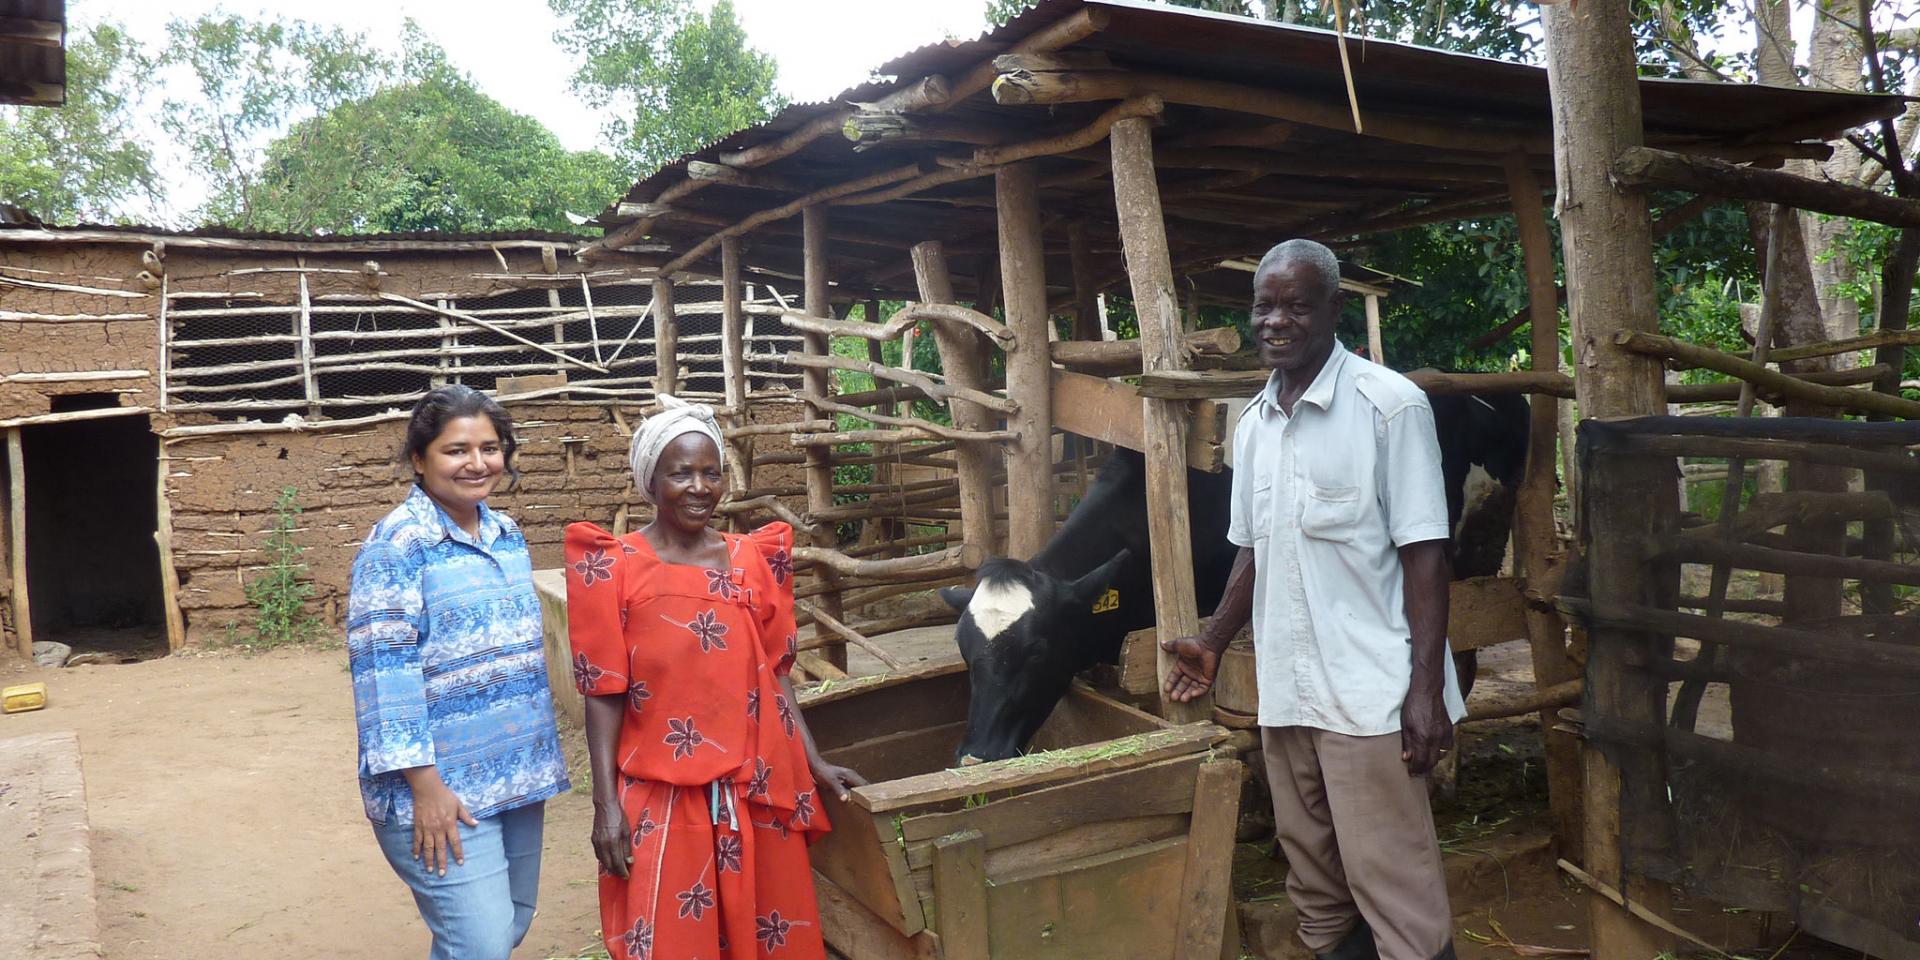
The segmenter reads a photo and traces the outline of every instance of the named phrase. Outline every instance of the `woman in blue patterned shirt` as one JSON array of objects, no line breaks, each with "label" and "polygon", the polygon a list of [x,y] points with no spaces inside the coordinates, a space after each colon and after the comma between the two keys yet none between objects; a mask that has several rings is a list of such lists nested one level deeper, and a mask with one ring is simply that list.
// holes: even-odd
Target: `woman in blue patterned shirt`
[{"label": "woman in blue patterned shirt", "polygon": [[448,386],[431,391],[416,404],[408,425],[405,450],[416,478],[408,498],[375,526],[354,560],[346,633],[359,733],[359,777],[367,815],[389,864],[411,889],[432,937],[431,960],[505,960],[528,931],[537,896],[545,799],[569,789],[544,662],[541,622],[526,541],[514,521],[484,504],[503,477],[514,476],[512,419],[496,401],[466,386]]}]

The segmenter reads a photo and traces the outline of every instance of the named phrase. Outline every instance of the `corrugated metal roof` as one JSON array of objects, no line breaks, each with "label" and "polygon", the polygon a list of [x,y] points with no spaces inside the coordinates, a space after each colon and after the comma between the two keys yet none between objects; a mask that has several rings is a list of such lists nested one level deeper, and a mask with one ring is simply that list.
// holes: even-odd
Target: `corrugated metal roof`
[{"label": "corrugated metal roof", "polygon": [[[1500,154],[1415,146],[1345,129],[1291,122],[1286,139],[1254,148],[1181,145],[1181,139],[1225,128],[1275,124],[1248,113],[1168,103],[1155,136],[1169,234],[1195,261],[1262,251],[1276,231],[1329,238],[1388,228],[1421,210],[1397,205],[1427,201],[1427,214],[1458,210],[1459,217],[1495,215],[1506,206]],[[887,62],[873,72],[906,83],[934,74],[953,80],[1026,38],[1084,10],[1104,20],[1104,26],[1068,50],[1105,54],[1120,71],[1220,82],[1347,108],[1337,37],[1328,31],[1128,0],[1044,0],[1040,5],[974,40],[928,44]],[[1400,118],[1468,133],[1532,142],[1539,175],[1550,185],[1551,100],[1544,68],[1386,41],[1348,38],[1361,116]],[[1905,107],[1903,97],[1648,78],[1639,85],[1650,144],[1738,152],[1753,145],[1818,141]],[[994,257],[991,179],[962,182],[883,204],[832,207],[832,233],[837,281],[887,290],[912,289],[905,247],[927,238],[945,241],[964,285],[968,266],[989,271]],[[972,146],[928,140],[890,142],[861,153],[831,133],[760,169],[809,191],[917,161],[929,170],[970,157]],[[637,182],[626,199],[645,202],[685,179],[685,164],[768,143],[851,104],[878,100],[893,84],[868,83],[828,101],[790,106],[763,124],[737,132]],[[676,201],[649,238],[684,251],[723,226],[792,198],[793,194],[711,184]],[[994,129],[1017,141],[1083,127],[1109,103],[1006,106],[981,91],[944,109],[945,119]],[[1112,200],[1074,178],[1105,162],[1103,148],[1039,158],[1045,214],[1108,229],[1113,221]],[[755,228],[750,261],[788,272],[798,270],[798,218]],[[1231,172],[1261,158],[1285,166],[1240,184],[1219,185]],[[603,224],[621,224],[617,203],[600,216]]]},{"label": "corrugated metal roof", "polygon": [[4,242],[10,233],[37,231],[55,234],[117,234],[144,237],[271,241],[319,246],[368,242],[433,244],[449,242],[474,243],[521,241],[547,242],[564,245],[584,244],[595,237],[534,230],[461,232],[415,231],[354,234],[327,234],[248,231],[216,226],[181,229],[139,224],[102,224],[86,223],[48,226],[0,222],[0,242]]}]

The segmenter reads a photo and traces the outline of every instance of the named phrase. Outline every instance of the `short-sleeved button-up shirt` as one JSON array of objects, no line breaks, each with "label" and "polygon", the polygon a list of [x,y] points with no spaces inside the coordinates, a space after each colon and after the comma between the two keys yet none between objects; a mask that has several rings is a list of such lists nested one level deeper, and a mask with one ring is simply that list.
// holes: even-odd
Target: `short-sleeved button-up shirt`
[{"label": "short-sleeved button-up shirt", "polygon": [[[1400,546],[1450,536],[1433,412],[1423,392],[1405,377],[1336,346],[1290,416],[1279,406],[1277,373],[1248,407],[1236,425],[1229,540],[1255,551],[1253,624],[1259,697],[1258,722],[1263,726],[1306,726],[1359,737],[1397,733],[1412,674],[1411,632],[1405,610]],[[1450,657],[1445,657],[1444,702],[1453,721],[1466,714]]]},{"label": "short-sleeved button-up shirt", "polygon": [[375,823],[412,823],[414,798],[399,770],[431,764],[477,819],[553,797],[571,787],[559,745],[544,656],[540,613],[526,541],[513,520],[482,505],[477,536],[468,535],[416,485],[407,500],[376,525],[354,559],[347,617],[347,642],[359,737],[359,777],[367,816]]}]

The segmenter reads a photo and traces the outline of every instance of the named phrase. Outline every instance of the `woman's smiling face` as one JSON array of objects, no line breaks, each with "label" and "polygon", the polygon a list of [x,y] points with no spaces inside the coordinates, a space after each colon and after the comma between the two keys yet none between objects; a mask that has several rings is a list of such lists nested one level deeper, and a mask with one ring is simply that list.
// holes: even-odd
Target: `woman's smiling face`
[{"label": "woman's smiling face", "polygon": [[505,471],[505,453],[503,444],[491,420],[483,414],[450,419],[423,452],[412,455],[412,465],[427,493],[457,520],[471,515],[494,490]]},{"label": "woman's smiling face", "polygon": [[657,458],[650,491],[657,505],[657,516],[681,530],[690,531],[705,527],[726,488],[718,450],[710,438],[703,433],[689,432],[680,435],[670,442]]}]

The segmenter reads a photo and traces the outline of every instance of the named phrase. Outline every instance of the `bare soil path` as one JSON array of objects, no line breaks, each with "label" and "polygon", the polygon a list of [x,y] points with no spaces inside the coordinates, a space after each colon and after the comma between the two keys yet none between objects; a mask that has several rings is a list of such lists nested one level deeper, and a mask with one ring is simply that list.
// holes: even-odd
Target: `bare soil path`
[{"label": "bare soil path", "polygon": [[[40,712],[0,717],[0,737],[71,729],[79,734],[91,823],[102,941],[109,960],[175,960],[192,957],[273,957],[384,960],[425,956],[428,938],[409,895],[379,853],[363,816],[354,771],[356,753],[351,694],[342,648],[288,650],[259,656],[189,655],[123,665],[45,670],[15,661],[0,662],[0,682],[47,681],[51,706]],[[596,940],[595,869],[586,840],[592,812],[584,792],[550,800],[539,914],[517,958],[570,957]],[[585,763],[575,760],[573,773],[584,783]]]}]

